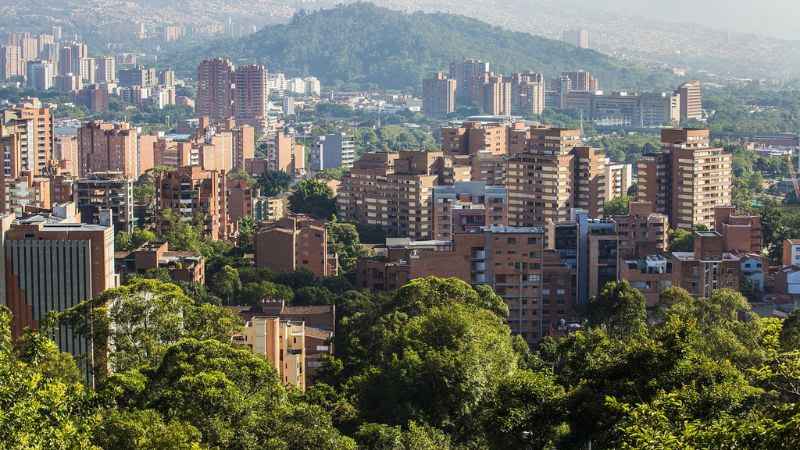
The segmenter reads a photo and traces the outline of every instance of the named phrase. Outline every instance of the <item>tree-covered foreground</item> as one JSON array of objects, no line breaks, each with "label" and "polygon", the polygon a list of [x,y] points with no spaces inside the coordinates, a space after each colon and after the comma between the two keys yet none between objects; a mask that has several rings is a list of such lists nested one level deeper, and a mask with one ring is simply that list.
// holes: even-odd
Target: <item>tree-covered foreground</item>
[{"label": "tree-covered foreground", "polygon": [[8,312],[0,312],[0,442],[3,448],[80,449],[549,449],[617,448],[642,449],[767,449],[800,448],[800,314],[782,321],[755,316],[740,293],[724,290],[698,301],[679,288],[665,291],[658,309],[646,310],[644,298],[626,283],[610,283],[590,306],[590,317],[582,330],[565,337],[549,338],[533,351],[505,325],[506,305],[489,287],[474,288],[456,279],[418,278],[391,295],[349,291],[335,298],[339,320],[335,345],[336,353],[319,372],[320,381],[304,393],[283,386],[267,361],[231,344],[229,337],[242,323],[222,307],[189,298],[180,287],[159,280],[139,279],[52,318],[43,329],[66,325],[93,338],[96,350],[108,349],[106,359],[95,351],[95,389],[86,386],[74,358],[60,353],[45,331],[11,340]]}]

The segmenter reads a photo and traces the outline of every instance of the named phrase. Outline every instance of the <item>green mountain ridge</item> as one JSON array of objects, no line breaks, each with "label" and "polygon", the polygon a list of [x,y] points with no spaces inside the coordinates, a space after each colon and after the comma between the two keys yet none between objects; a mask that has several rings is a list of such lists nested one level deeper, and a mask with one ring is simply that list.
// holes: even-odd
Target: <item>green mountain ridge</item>
[{"label": "green mountain ridge", "polygon": [[478,58],[491,62],[493,71],[500,73],[524,70],[540,71],[551,77],[568,70],[589,70],[600,79],[601,87],[608,89],[661,89],[671,87],[675,82],[670,74],[631,66],[595,51],[579,49],[561,42],[518,32],[513,32],[467,17],[441,13],[405,13],[379,7],[369,3],[356,3],[312,12],[301,11],[287,24],[268,26],[256,33],[236,41],[220,41],[193,50],[183,57],[186,63],[197,64],[203,57],[228,55],[237,64],[256,62],[266,64],[269,70],[282,71],[294,76],[315,75],[326,85],[374,86],[388,89],[419,90],[423,78],[437,71],[447,71],[450,62],[465,58]]}]

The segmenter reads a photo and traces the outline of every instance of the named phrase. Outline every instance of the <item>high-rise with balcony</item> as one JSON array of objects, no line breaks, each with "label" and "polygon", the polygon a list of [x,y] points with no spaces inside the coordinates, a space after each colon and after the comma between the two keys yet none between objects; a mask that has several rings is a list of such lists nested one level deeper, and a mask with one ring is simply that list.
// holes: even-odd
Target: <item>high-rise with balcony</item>
[{"label": "high-rise with balcony", "polygon": [[197,88],[196,109],[197,115],[209,117],[213,121],[219,121],[227,119],[233,116],[233,91],[234,67],[230,60],[222,58],[216,58],[202,61],[198,67],[197,76],[198,81]]},{"label": "high-rise with balcony", "polygon": [[669,215],[671,225],[675,228],[691,228],[696,225],[704,225],[712,229],[715,224],[714,208],[731,204],[732,176],[731,171],[732,155],[721,148],[714,148],[710,146],[709,130],[695,129],[664,129],[661,138],[663,147],[661,152],[643,157],[638,163],[637,200],[649,202],[656,206],[654,211]]},{"label": "high-rise with balcony", "polygon": [[51,110],[45,106],[36,98],[24,99],[20,104],[10,106],[5,109],[0,117],[0,147],[2,147],[5,177],[18,177],[25,171],[37,176],[46,174],[48,165],[53,158],[54,138],[54,124]]},{"label": "high-rise with balcony", "polygon": [[4,46],[0,47],[0,79],[5,80],[9,80],[16,77],[21,77],[25,75],[24,63],[21,57],[19,46],[7,45]]},{"label": "high-rise with balcony", "polygon": [[267,82],[268,78],[267,69],[262,65],[242,65],[236,68],[233,77],[234,86],[233,97],[233,106],[234,116],[238,124],[246,124],[255,128],[258,133],[262,133],[267,128],[269,91]]},{"label": "high-rise with balcony", "polygon": [[[226,171],[204,170],[198,166],[184,166],[172,171],[160,174],[156,180],[156,209],[157,217],[163,219],[165,210],[170,210],[182,220],[200,220],[203,225],[203,231],[206,236],[214,240],[226,239],[231,231],[228,216]],[[158,226],[162,233],[167,225],[164,220],[159,220]]]},{"label": "high-rise with balcony", "polygon": [[116,62],[114,57],[110,56],[105,56],[96,58],[96,72],[95,81],[98,83],[111,83],[115,82],[117,78],[116,73]]},{"label": "high-rise with balcony", "polygon": [[513,74],[511,78],[511,92],[512,102],[511,106],[513,114],[519,114],[525,116],[542,114],[545,107],[545,84],[544,75],[540,73],[527,72]]},{"label": "high-rise with balcony", "polygon": [[85,123],[78,131],[79,177],[86,177],[93,172],[121,172],[126,178],[137,178],[140,174],[138,166],[138,139],[136,129],[132,129],[128,123],[111,123],[99,121]]},{"label": "high-rise with balcony", "polygon": [[574,201],[575,177],[575,157],[572,149],[581,145],[581,130],[531,127],[524,150],[509,157],[507,162],[506,177],[509,199],[509,225],[519,227],[539,225],[549,222],[557,222],[569,220],[570,210],[575,207]]},{"label": "high-rise with balcony", "polygon": [[440,72],[432,77],[423,81],[423,111],[426,116],[436,118],[445,116],[456,111],[456,100],[457,80],[448,78],[444,73]]}]

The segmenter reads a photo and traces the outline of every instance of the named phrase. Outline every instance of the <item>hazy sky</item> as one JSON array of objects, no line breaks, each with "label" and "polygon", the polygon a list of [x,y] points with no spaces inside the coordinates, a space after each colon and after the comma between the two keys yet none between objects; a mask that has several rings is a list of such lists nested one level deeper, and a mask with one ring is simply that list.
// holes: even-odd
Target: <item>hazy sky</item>
[{"label": "hazy sky", "polygon": [[800,0],[566,0],[573,3],[589,6],[600,7],[609,12],[628,11],[634,14],[661,20],[694,22],[715,28],[769,35],[789,39],[800,39]]}]

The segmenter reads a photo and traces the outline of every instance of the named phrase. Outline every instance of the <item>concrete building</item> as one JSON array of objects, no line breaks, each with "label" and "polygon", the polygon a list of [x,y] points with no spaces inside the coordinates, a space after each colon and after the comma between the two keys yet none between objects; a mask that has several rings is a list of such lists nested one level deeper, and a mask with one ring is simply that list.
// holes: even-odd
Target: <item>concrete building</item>
[{"label": "concrete building", "polygon": [[64,173],[77,176],[78,172],[79,162],[79,157],[77,136],[73,135],[56,135],[54,142],[54,158],[58,163],[60,170]]},{"label": "concrete building", "polygon": [[423,80],[423,111],[427,117],[438,118],[444,117],[456,111],[456,98],[457,80],[448,78],[444,73],[440,72],[431,78]]},{"label": "concrete building", "polygon": [[[114,238],[112,229],[108,227],[75,223],[54,223],[41,216],[35,216],[29,219],[20,220],[4,233],[4,252],[6,299],[5,305],[12,311],[12,335],[19,338],[26,328],[36,330],[49,313],[63,311],[118,285],[118,278],[114,272],[113,256],[114,252]],[[51,336],[62,351],[76,356],[87,353],[89,341],[68,327],[63,326],[57,328]]]},{"label": "concrete building", "polygon": [[229,180],[228,185],[228,209],[229,219],[232,224],[238,224],[241,219],[245,217],[253,217],[254,213],[253,209],[254,205],[254,200],[260,196],[258,188],[251,186],[244,180],[239,179],[235,180]]},{"label": "concrete building", "polygon": [[455,234],[463,233],[487,227],[499,227],[506,226],[508,221],[507,212],[507,193],[505,188],[501,186],[487,186],[484,182],[458,182],[450,186],[434,186],[433,191],[433,240],[452,240]]},{"label": "concrete building", "polygon": [[691,228],[698,224],[713,228],[715,224],[714,208],[731,204],[732,175],[731,171],[732,155],[721,148],[710,148],[709,130],[681,129],[666,129],[661,131],[663,148],[660,154],[645,155],[638,163],[637,192],[637,200],[653,203],[656,211],[668,215],[673,228]]},{"label": "concrete building", "polygon": [[237,123],[252,126],[260,135],[267,128],[269,91],[267,83],[267,69],[262,65],[244,65],[236,68],[233,77],[234,88],[233,95],[233,112]]},{"label": "concrete building", "polygon": [[25,70],[24,61],[21,56],[21,51],[19,46],[11,45],[0,46],[0,79],[8,81],[12,79],[25,76]]},{"label": "concrete building", "polygon": [[588,30],[582,29],[575,29],[573,30],[565,30],[562,35],[563,42],[567,43],[581,49],[590,49],[590,34]]},{"label": "concrete building", "polygon": [[93,172],[86,177],[78,180],[75,184],[74,194],[77,207],[81,215],[83,223],[94,224],[101,224],[102,215],[111,212],[114,232],[132,232],[134,225],[134,215],[133,180],[124,176],[122,172]]},{"label": "concrete building", "polygon": [[252,209],[254,218],[257,223],[264,222],[276,222],[288,215],[288,198],[285,196],[265,197],[259,197],[253,198],[253,205]]},{"label": "concrete building", "polygon": [[79,90],[75,97],[77,103],[86,107],[89,111],[97,113],[107,111],[109,107],[109,95],[107,89],[96,84],[87,86]]},{"label": "concrete building", "polygon": [[96,58],[96,74],[95,79],[96,83],[107,84],[116,82],[117,78],[116,69],[116,62],[114,57],[110,56],[105,56]]},{"label": "concrete building", "polygon": [[29,88],[42,91],[48,90],[52,88],[55,74],[55,70],[53,64],[47,61],[27,61],[27,70],[26,83]]},{"label": "concrete building", "polygon": [[291,272],[302,269],[308,270],[319,277],[334,276],[337,270],[334,256],[329,255],[328,244],[328,235],[325,223],[304,215],[291,215],[272,223],[267,224],[258,231],[255,237],[255,261],[256,267],[267,268],[276,272]]},{"label": "concrete building", "polygon": [[83,83],[91,85],[96,83],[96,62],[94,58],[85,57],[80,59],[79,63],[80,65],[80,69],[79,71],[81,79]]},{"label": "concrete building", "polygon": [[118,84],[123,87],[127,87],[131,88],[135,87],[146,88],[152,88],[158,85],[158,78],[156,68],[149,68],[139,65],[133,67],[120,69],[118,73]]},{"label": "concrete building", "polygon": [[452,184],[456,181],[469,181],[469,167],[465,174],[458,174],[450,159],[440,152],[402,151],[397,153],[368,153],[362,156],[343,178],[337,196],[337,208],[341,218],[363,224],[381,226],[390,236],[407,237],[417,240],[430,239],[433,233],[432,202],[434,186]]},{"label": "concrete building", "polygon": [[680,120],[681,122],[689,120],[702,120],[702,90],[700,81],[694,80],[683,84],[676,89],[676,93],[680,98]]},{"label": "concrete building", "polygon": [[573,207],[587,211],[590,217],[595,218],[599,217],[603,214],[605,203],[608,199],[608,174],[605,155],[601,150],[584,146],[580,146],[573,149],[574,161],[574,184]]},{"label": "concrete building", "polygon": [[35,176],[30,172],[24,172],[18,177],[7,177],[3,179],[2,188],[2,196],[0,196],[0,213],[13,213],[18,217],[23,215],[26,211],[35,210],[46,210],[51,208],[53,204],[51,194],[50,178],[42,176]]},{"label": "concrete building", "polygon": [[23,99],[21,104],[8,106],[2,113],[0,117],[0,147],[3,153],[4,169],[5,176],[15,178],[21,176],[22,172],[30,172],[35,176],[46,175],[48,165],[53,158],[54,136],[54,124],[51,110],[35,98]]},{"label": "concrete building", "polygon": [[580,130],[569,130],[553,128],[541,128],[531,127],[530,137],[525,144],[525,151],[510,156],[507,161],[506,176],[506,185],[509,197],[509,225],[519,227],[541,225],[547,222],[561,222],[569,220],[571,210],[574,206],[575,172],[575,157],[572,149],[581,145]]},{"label": "concrete building", "polygon": [[275,134],[274,138],[267,142],[267,162],[269,170],[279,170],[291,175],[301,175],[304,170],[304,146],[295,140],[294,134],[282,131]]},{"label": "concrete building", "polygon": [[512,102],[511,109],[512,113],[525,116],[535,115],[539,115],[543,113],[545,108],[545,82],[544,75],[540,73],[530,72],[514,73],[511,78],[511,92]]},{"label": "concrete building", "polygon": [[628,215],[621,216],[613,216],[612,220],[617,224],[617,230],[619,238],[619,252],[621,260],[633,260],[647,257],[649,255],[663,254],[667,251],[669,234],[669,221],[666,215],[655,212],[652,204],[647,202],[630,202]]},{"label": "concrete building", "polygon": [[233,116],[233,93],[234,69],[233,64],[227,59],[217,58],[201,62],[198,68],[197,81],[196,113],[201,116],[207,116],[213,121],[225,120]]},{"label": "concrete building", "polygon": [[581,70],[580,71],[566,72],[562,72],[562,79],[565,78],[569,80],[569,91],[586,92],[593,92],[600,89],[599,81],[589,72]]},{"label": "concrete building", "polygon": [[455,277],[476,285],[489,285],[509,306],[509,325],[514,333],[523,336],[531,345],[547,334],[562,320],[575,321],[577,302],[575,285],[576,270],[570,267],[555,250],[545,248],[546,234],[543,227],[515,228],[501,226],[484,228],[454,235],[452,240],[414,241],[407,239],[387,239],[386,247],[376,248],[377,257],[359,259],[356,275],[358,288],[377,290],[394,290],[414,279],[428,276]]},{"label": "concrete building", "polygon": [[233,336],[232,341],[236,344],[246,346],[255,354],[262,356],[274,367],[283,384],[297,388],[301,391],[305,391],[305,323],[285,321],[277,317],[271,317],[253,316],[246,324],[242,332]]},{"label": "concrete building", "polygon": [[605,198],[609,200],[621,197],[628,196],[628,192],[633,185],[633,164],[613,163],[607,158],[605,164]]},{"label": "concrete building", "polygon": [[482,87],[482,109],[485,114],[497,116],[509,116],[512,112],[512,82],[501,75],[492,75],[487,78]]},{"label": "concrete building", "polygon": [[762,251],[762,245],[763,239],[762,232],[761,217],[756,215],[738,214],[735,207],[731,206],[719,206],[714,209],[714,230],[720,233],[723,238],[724,244],[724,250],[728,252],[751,253],[760,254]]},{"label": "concrete building", "polygon": [[786,239],[782,244],[783,249],[782,254],[782,260],[783,266],[800,266],[800,240],[796,239]]},{"label": "concrete building", "polygon": [[461,62],[454,62],[450,64],[449,78],[456,80],[457,91],[456,93],[458,102],[465,105],[481,105],[483,96],[483,85],[488,78],[490,71],[490,63],[472,59],[468,59]]},{"label": "concrete building", "polygon": [[128,123],[111,123],[99,121],[85,123],[78,131],[79,164],[79,176],[83,178],[95,172],[121,172],[125,178],[137,178],[141,174],[138,165],[138,135],[136,129],[131,128]]},{"label": "concrete building", "polygon": [[355,158],[355,144],[351,137],[344,133],[333,133],[318,137],[315,149],[311,159],[311,171],[319,171],[327,169],[348,168],[352,168]]},{"label": "concrete building", "polygon": [[232,231],[228,216],[226,171],[208,171],[196,166],[184,166],[172,171],[159,174],[156,178],[156,214],[159,230],[163,231],[166,224],[163,219],[164,211],[170,210],[182,220],[189,221],[198,220],[202,222],[205,235],[213,240],[225,240]]},{"label": "concrete building", "polygon": [[130,275],[138,273],[144,273],[150,270],[162,269],[167,271],[173,281],[178,282],[194,283],[200,285],[205,285],[205,259],[201,254],[189,251],[170,251],[168,242],[156,242],[145,244],[131,252],[115,252],[115,265],[117,273],[121,275]]}]

